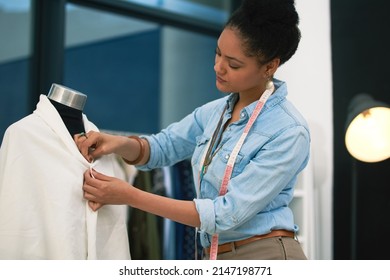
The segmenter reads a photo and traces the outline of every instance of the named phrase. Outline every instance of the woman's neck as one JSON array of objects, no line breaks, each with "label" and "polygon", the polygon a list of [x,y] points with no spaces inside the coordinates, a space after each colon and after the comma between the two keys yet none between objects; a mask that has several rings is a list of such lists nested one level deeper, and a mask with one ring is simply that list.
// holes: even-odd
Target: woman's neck
[{"label": "woman's neck", "polygon": [[247,106],[260,99],[263,94],[267,90],[268,82],[272,82],[270,81],[266,81],[263,85],[246,91],[240,92],[238,94],[238,100],[236,104],[237,105],[242,109],[243,108]]}]

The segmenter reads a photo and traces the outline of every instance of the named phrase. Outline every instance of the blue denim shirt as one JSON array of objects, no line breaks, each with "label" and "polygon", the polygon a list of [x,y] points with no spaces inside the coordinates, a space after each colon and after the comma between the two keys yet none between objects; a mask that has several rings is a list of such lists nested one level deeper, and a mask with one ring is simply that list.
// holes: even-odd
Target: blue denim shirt
[{"label": "blue denim shirt", "polygon": [[242,109],[239,120],[229,125],[222,134],[218,149],[200,183],[199,176],[202,165],[202,159],[207,144],[210,140],[226,104],[227,108],[223,117],[223,124],[230,119],[234,105],[238,96],[234,93],[206,104],[196,109],[190,114],[180,121],[172,124],[157,134],[144,136],[149,142],[151,150],[150,160],[146,165],[138,167],[142,170],[148,170],[159,167],[172,165],[177,162],[191,157],[195,185],[198,192],[198,197],[194,199],[201,223],[199,230],[202,246],[206,247],[210,246],[212,234],[219,233],[219,244],[247,238],[254,235],[265,234],[274,229],[283,229],[297,232],[299,228],[294,222],[293,214],[289,206],[292,199],[298,173],[303,170],[309,160],[310,144],[310,135],[308,126],[305,120],[293,105],[286,99],[287,93],[287,87],[284,82],[274,79],[275,91],[269,98],[251,129],[237,157],[229,184],[227,193],[223,196],[219,196],[219,190],[229,156],[240,136],[256,105],[256,101]]}]

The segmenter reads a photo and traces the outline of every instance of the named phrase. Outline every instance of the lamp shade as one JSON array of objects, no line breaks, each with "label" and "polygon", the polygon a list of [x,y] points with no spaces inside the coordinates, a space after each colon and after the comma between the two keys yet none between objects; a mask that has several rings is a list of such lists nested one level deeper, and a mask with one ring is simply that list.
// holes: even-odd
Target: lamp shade
[{"label": "lamp shade", "polygon": [[355,158],[361,161],[368,162],[378,162],[390,158],[390,109],[388,104],[373,99],[370,95],[363,93],[355,96],[351,101],[349,105],[346,125],[345,142],[348,152]]}]

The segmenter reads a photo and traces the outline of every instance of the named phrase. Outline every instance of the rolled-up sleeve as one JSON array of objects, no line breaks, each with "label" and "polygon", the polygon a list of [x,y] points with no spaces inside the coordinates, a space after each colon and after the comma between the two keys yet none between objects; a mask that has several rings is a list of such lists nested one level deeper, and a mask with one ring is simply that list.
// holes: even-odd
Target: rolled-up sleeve
[{"label": "rolled-up sleeve", "polygon": [[210,199],[194,199],[197,211],[198,211],[201,224],[200,228],[198,228],[202,231],[207,232],[215,232],[216,228],[216,226],[215,217],[216,217],[214,209],[214,201]]}]

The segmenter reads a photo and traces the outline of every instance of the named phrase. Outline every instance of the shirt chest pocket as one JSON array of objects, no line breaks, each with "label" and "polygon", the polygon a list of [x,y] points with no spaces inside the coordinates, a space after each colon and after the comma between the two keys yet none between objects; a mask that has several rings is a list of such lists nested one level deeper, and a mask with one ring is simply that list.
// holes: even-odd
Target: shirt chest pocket
[{"label": "shirt chest pocket", "polygon": [[[212,160],[209,169],[211,174],[222,181],[226,167],[231,156],[232,150],[227,148],[222,147],[216,154]],[[232,178],[240,174],[244,168],[244,156],[239,152],[235,160],[233,171],[231,176]]]},{"label": "shirt chest pocket", "polygon": [[[211,182],[215,182],[216,186],[219,186],[222,182],[225,170],[233,148],[230,149],[227,147],[222,146],[212,157],[210,164],[207,166],[206,171],[207,174],[204,176],[208,176]],[[192,159],[192,165],[198,170],[200,170],[203,164],[202,159],[203,161],[210,138],[204,135],[196,139],[197,145],[194,152]],[[245,166],[245,162],[243,154],[239,152],[236,158],[231,178],[235,177],[241,173]]]},{"label": "shirt chest pocket", "polygon": [[197,169],[202,165],[202,162],[203,154],[208,143],[210,139],[210,138],[203,135],[196,138],[196,145],[191,161],[193,166],[199,167]]}]

